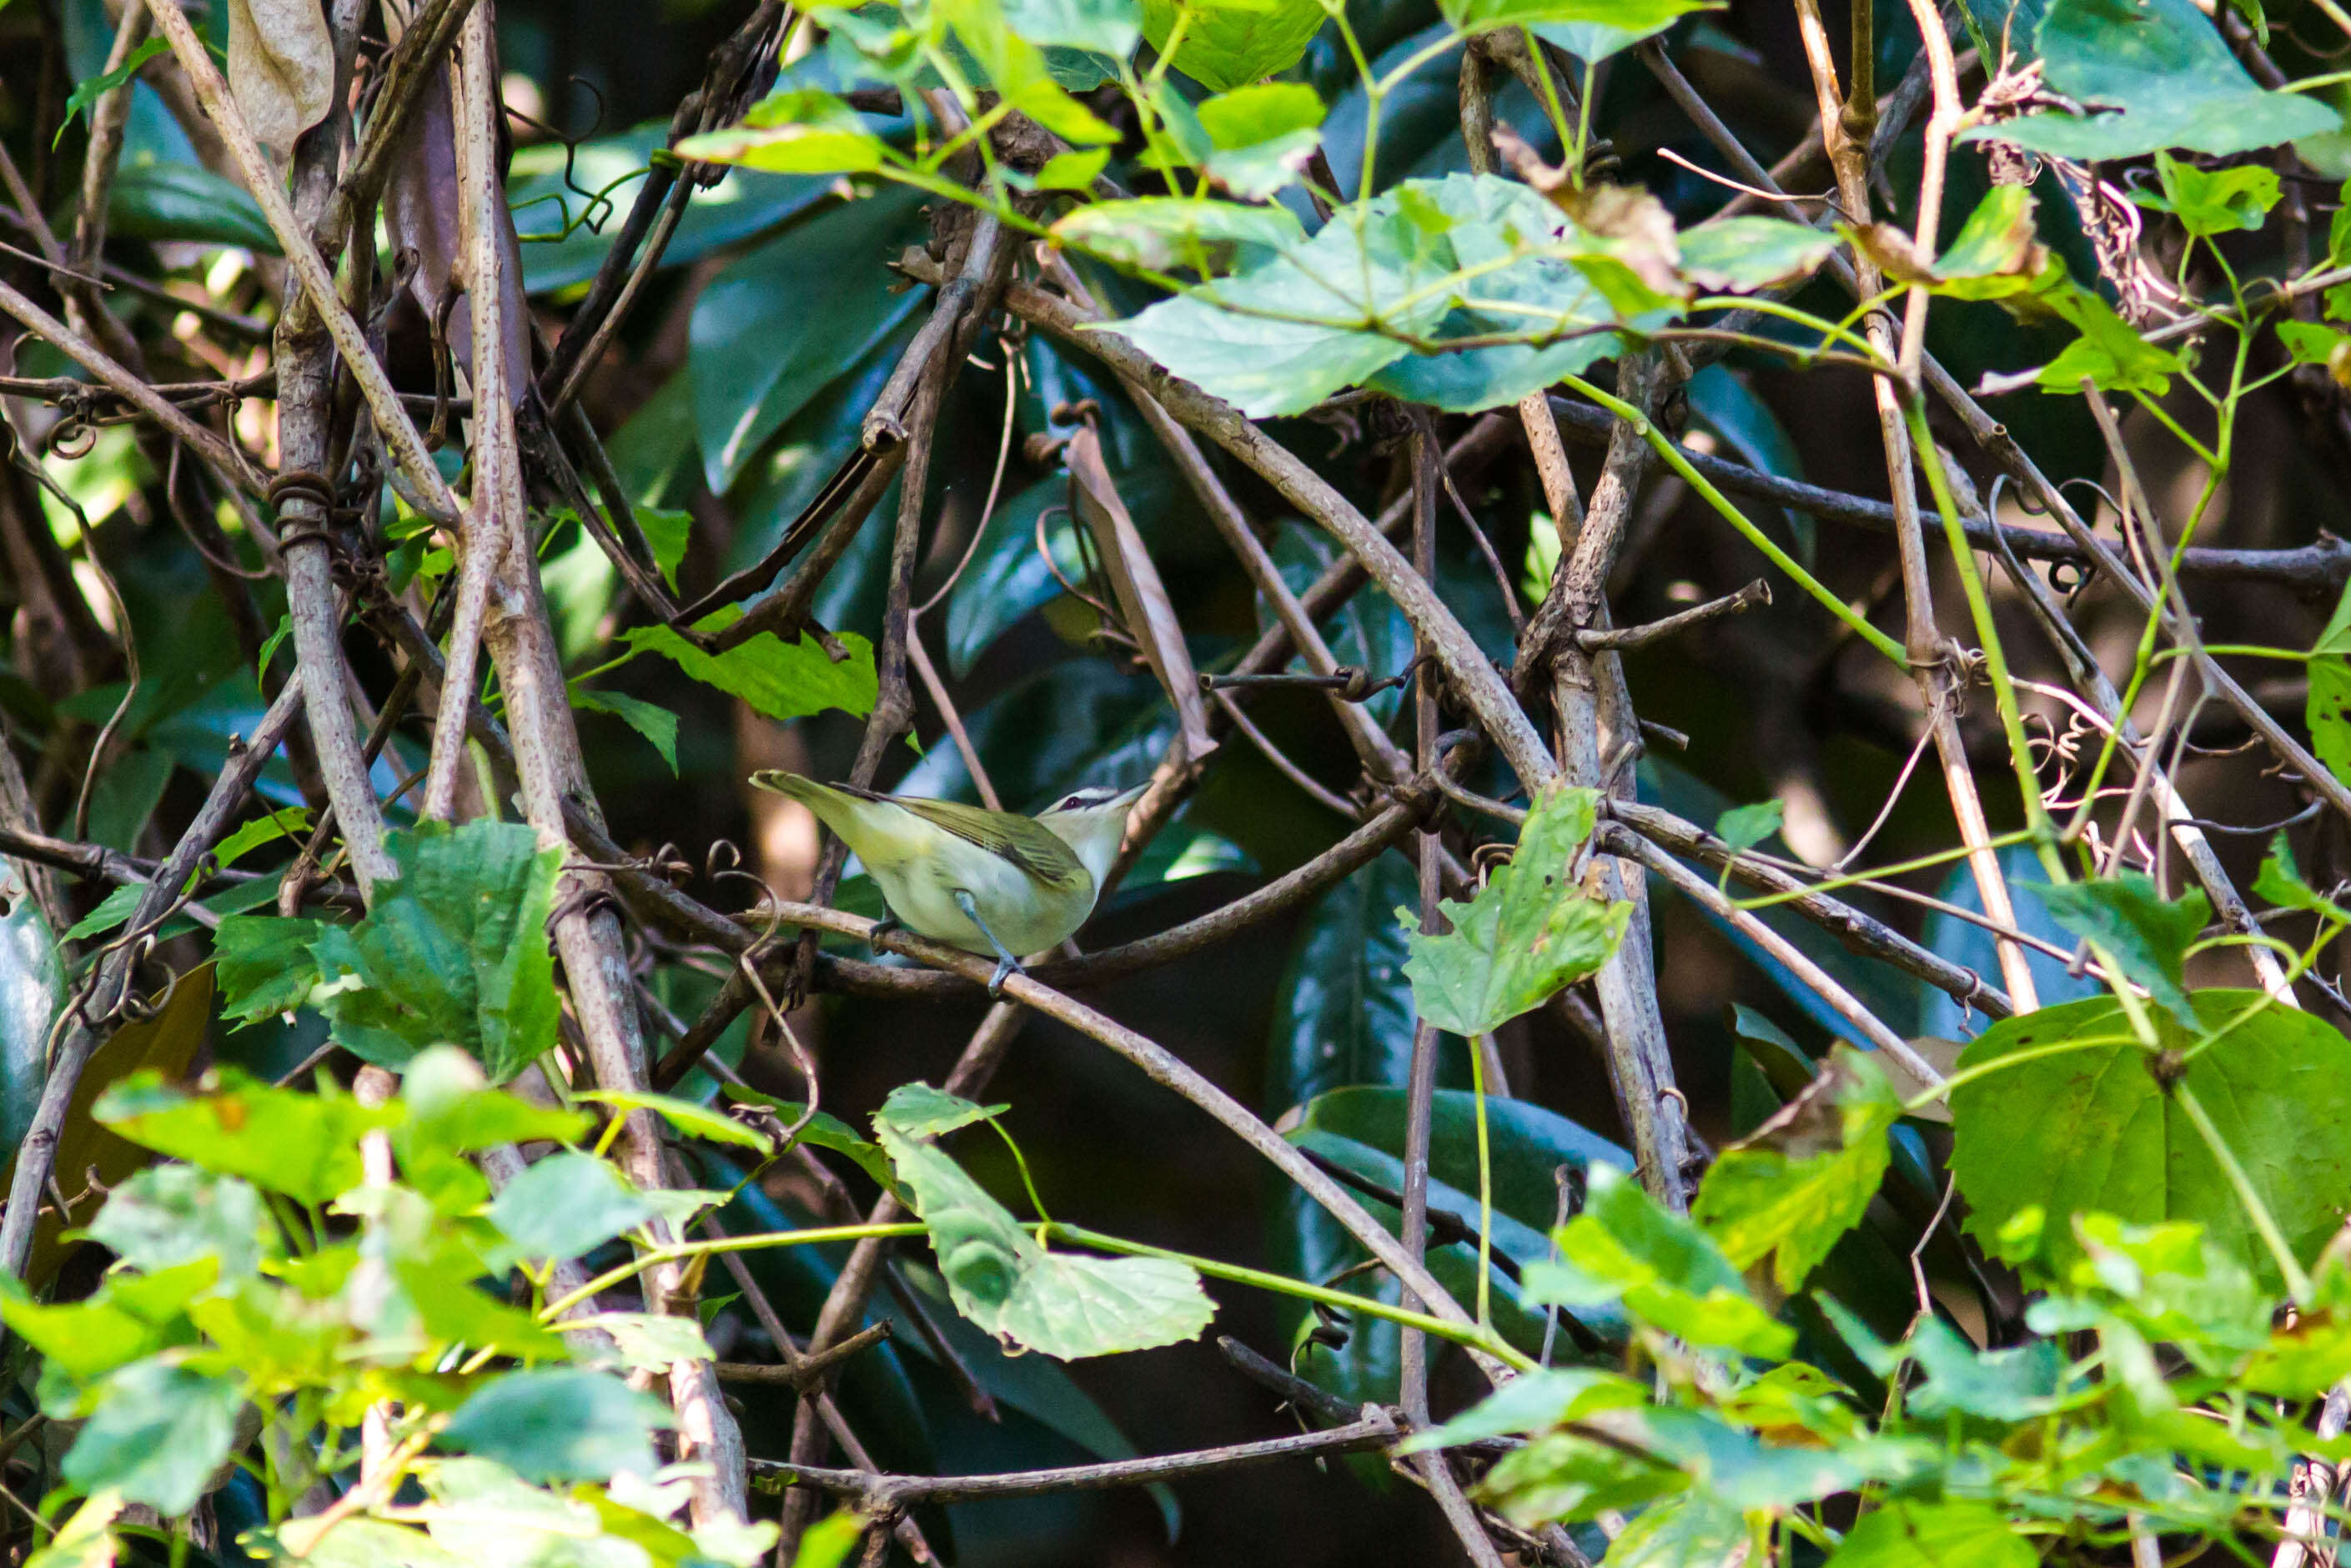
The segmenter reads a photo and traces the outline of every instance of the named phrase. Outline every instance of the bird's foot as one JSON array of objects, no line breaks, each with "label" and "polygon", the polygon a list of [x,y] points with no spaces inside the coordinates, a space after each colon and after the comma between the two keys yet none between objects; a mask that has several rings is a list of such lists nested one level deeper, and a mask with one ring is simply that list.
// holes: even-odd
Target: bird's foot
[{"label": "bird's foot", "polygon": [[867,941],[870,952],[883,952],[880,941],[884,936],[905,929],[903,922],[893,915],[886,914],[883,917],[872,925],[868,930]]},{"label": "bird's foot", "polygon": [[987,993],[991,999],[1000,998],[1004,984],[1011,975],[1018,974],[1026,979],[1027,974],[1024,967],[1011,957],[1000,958],[987,987]]}]

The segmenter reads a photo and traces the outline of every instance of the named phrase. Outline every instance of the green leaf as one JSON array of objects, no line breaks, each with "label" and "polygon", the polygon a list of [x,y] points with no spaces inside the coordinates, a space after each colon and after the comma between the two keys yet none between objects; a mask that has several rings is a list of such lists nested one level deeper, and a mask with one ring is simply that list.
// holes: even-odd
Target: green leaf
[{"label": "green leaf", "polygon": [[605,1160],[577,1151],[561,1151],[544,1157],[507,1186],[490,1207],[489,1218],[523,1258],[560,1260],[577,1257],[654,1218],[655,1207]]},{"label": "green leaf", "polygon": [[791,1568],[841,1568],[865,1535],[869,1524],[863,1515],[852,1509],[843,1509],[811,1525],[801,1539]]},{"label": "green leaf", "polygon": [[1862,1515],[1828,1559],[1827,1568],[1915,1568],[1928,1563],[1938,1568],[2033,1568],[2042,1558],[2029,1540],[2015,1532],[2004,1511],[1989,1503],[1962,1500],[1935,1502],[1895,1498]]},{"label": "green leaf", "polygon": [[997,1116],[1010,1107],[1007,1103],[985,1107],[919,1082],[894,1088],[875,1115],[886,1120],[905,1137],[926,1141]]},{"label": "green leaf", "polygon": [[188,1513],[202,1497],[212,1476],[229,1455],[244,1398],[236,1384],[154,1359],[136,1363],[111,1375],[63,1463],[64,1479],[86,1492],[115,1490],[128,1501],[145,1504],[169,1519]]},{"label": "green leaf", "polygon": [[470,1055],[452,1046],[435,1046],[418,1053],[402,1071],[402,1100],[408,1118],[394,1130],[393,1144],[405,1166],[430,1152],[458,1155],[502,1145],[545,1141],[567,1145],[584,1135],[590,1120],[584,1113],[535,1104],[509,1092],[489,1088],[480,1067]]},{"label": "green leaf", "polygon": [[2177,1054],[2251,1009],[2252,1015],[2194,1055],[2157,1057],[2137,1045],[2118,1002],[2099,997],[2001,1021],[1972,1042],[1959,1061],[1962,1075],[1998,1062],[2002,1066],[1952,1090],[1955,1143],[1950,1169],[1969,1207],[1967,1227],[1991,1252],[2021,1262],[2021,1249],[2002,1237],[2006,1228],[2037,1208],[2050,1217],[2038,1232],[2040,1270],[2061,1281],[2083,1251],[2066,1218],[2084,1211],[2108,1213],[2129,1224],[2196,1221],[2214,1242],[2274,1289],[2279,1276],[2227,1176],[2158,1074],[2158,1067],[2194,1092],[2297,1259],[2312,1259],[2340,1224],[2337,1196],[2351,1180],[2351,1042],[2320,1019],[2275,1006],[2261,991],[2206,989],[2191,998],[2201,1027],[2191,1036],[2166,1011],[2151,1015],[2163,1050]]},{"label": "green leaf", "polygon": [[1636,1408],[1647,1402],[1647,1390],[1625,1376],[1596,1368],[1573,1367],[1561,1369],[1541,1368],[1508,1381],[1470,1408],[1437,1427],[1415,1434],[1395,1451],[1405,1454],[1458,1446],[1497,1437],[1534,1433],[1608,1410]]},{"label": "green leaf", "polygon": [[1311,88],[1301,83],[1269,83],[1242,86],[1198,105],[1198,120],[1215,148],[1204,165],[1209,176],[1243,200],[1263,200],[1295,181],[1319,143],[1325,106]]},{"label": "green leaf", "polygon": [[1286,207],[1245,205],[1239,203],[1181,197],[1144,197],[1080,205],[1053,224],[1053,235],[1064,243],[1123,265],[1162,271],[1186,267],[1205,277],[1225,272],[1237,263],[1257,264],[1307,238],[1297,218]]},{"label": "green leaf", "polygon": [[397,882],[380,884],[372,910],[355,927],[326,926],[313,950],[327,982],[311,998],[333,1020],[336,1038],[365,1061],[397,1068],[427,1045],[455,1042],[475,1055],[494,1081],[504,1082],[527,1067],[555,1042],[558,1013],[547,927],[562,852],[540,846],[536,831],[525,824],[477,820],[455,828],[432,821],[388,836],[387,846],[401,870]]},{"label": "green leaf", "polygon": [[261,1197],[250,1183],[184,1165],[166,1165],[142,1170],[112,1190],[87,1233],[134,1268],[151,1274],[203,1258],[215,1259],[223,1280],[249,1278],[259,1267],[266,1234]]},{"label": "green leaf", "polygon": [[1706,1174],[1691,1214],[1735,1266],[1743,1268],[1772,1256],[1774,1280],[1782,1291],[1793,1294],[1844,1233],[1859,1222],[1876,1192],[1891,1156],[1887,1133],[1901,1113],[1901,1102],[1870,1056],[1841,1043],[1809,1086],[1741,1144],[1726,1150]]},{"label": "green leaf", "polygon": [[[1632,35],[1617,49],[1662,29],[1683,14],[1714,7],[1704,0],[1443,0],[1439,7],[1447,21],[1461,32],[1472,34],[1508,27],[1587,26]],[[1601,56],[1586,55],[1585,59],[1595,62]]]},{"label": "green leaf", "polygon": [[1327,16],[1319,0],[1144,0],[1144,34],[1155,50],[1165,52],[1180,14],[1185,28],[1172,57],[1172,65],[1215,92],[1228,91],[1282,72],[1298,61]]},{"label": "green leaf", "polygon": [[2187,1030],[2195,1030],[2198,1022],[2183,979],[2185,955],[2211,916],[2207,895],[2192,886],[2177,900],[2166,901],[2151,878],[2127,870],[2113,877],[2065,884],[2025,884],[2058,925],[2072,934],[2097,944],[2111,954],[2127,979],[2142,987]]},{"label": "green leaf", "polygon": [[362,1173],[358,1145],[364,1133],[400,1121],[397,1105],[369,1109],[341,1092],[304,1092],[270,1087],[232,1068],[215,1069],[206,1091],[193,1095],[168,1083],[159,1072],[141,1071],[109,1088],[93,1107],[97,1121],[136,1144],[219,1174],[236,1176],[308,1205],[323,1206],[360,1184]]},{"label": "green leaf", "polygon": [[1705,223],[1678,234],[1679,273],[1699,287],[1711,291],[1751,291],[1792,282],[1812,275],[1835,248],[1835,235],[1803,225],[1769,217],[1740,216]]},{"label": "green leaf", "polygon": [[97,1295],[84,1301],[59,1305],[32,1301],[13,1276],[0,1277],[0,1321],[44,1357],[47,1370],[72,1383],[89,1383],[187,1337],[184,1311],[189,1301],[213,1288],[219,1277],[217,1260],[206,1258],[151,1276],[120,1274],[109,1277]]},{"label": "green leaf", "polygon": [[1042,47],[1057,47],[1090,51],[1123,60],[1133,53],[1143,34],[1141,9],[1134,0],[1006,0],[1003,8],[1007,24],[1021,39]]},{"label": "green leaf", "polygon": [[2340,776],[2351,777],[2351,659],[2336,649],[2324,647],[2308,662],[2305,716],[2314,752],[2327,768]]},{"label": "green leaf", "polygon": [[108,197],[109,233],[125,238],[206,242],[238,246],[272,257],[279,254],[279,245],[263,213],[248,193],[235,182],[191,162],[126,163],[119,172]]},{"label": "green leaf", "polygon": [[1626,1308],[1660,1331],[1694,1343],[1774,1359],[1785,1358],[1794,1343],[1794,1331],[1772,1320],[1747,1292],[1737,1270],[1708,1236],[1690,1221],[1664,1210],[1642,1190],[1636,1179],[1611,1166],[1595,1164],[1587,1170],[1588,1188],[1585,1208],[1555,1234],[1562,1261],[1525,1269],[1526,1299],[1578,1307],[1622,1298]]},{"label": "green leaf", "polygon": [[221,921],[213,939],[216,977],[226,1018],[247,1020],[288,1012],[304,1002],[319,978],[318,966],[310,949],[325,929],[316,919],[239,915]]},{"label": "green leaf", "polygon": [[582,1364],[600,1370],[665,1372],[676,1361],[710,1361],[715,1357],[699,1323],[693,1318],[635,1312],[605,1312],[565,1321],[566,1331],[600,1330],[612,1340],[612,1350],[588,1349]]},{"label": "green leaf", "polygon": [[298,841],[307,836],[312,826],[311,813],[307,807],[279,808],[267,815],[242,824],[214,845],[213,852],[215,862],[223,869],[233,865],[250,851],[280,840]]},{"label": "green leaf", "polygon": [[1107,166],[1110,155],[1109,149],[1094,148],[1057,153],[1040,167],[1033,178],[1034,187],[1040,191],[1064,191],[1081,192],[1089,189]]},{"label": "green leaf", "polygon": [[2327,365],[2331,368],[2340,362],[2337,356],[2345,353],[2344,345],[2351,340],[2351,335],[2322,323],[2280,320],[2273,324],[2279,339],[2295,363]]},{"label": "green leaf", "polygon": [[[1540,38],[1593,65],[1668,29],[1683,16],[1696,10],[1720,8],[1711,0],[1641,0],[1635,5],[1608,7],[1606,17],[1588,20],[1564,20],[1536,25],[1534,30]],[[1588,5],[1583,11],[1588,16],[1600,7]]]},{"label": "green leaf", "polygon": [[830,174],[869,172],[882,168],[888,155],[888,146],[841,99],[817,88],[778,84],[735,126],[686,137],[674,149],[679,158],[705,162],[733,164],[776,174]]},{"label": "green leaf", "polygon": [[657,570],[673,592],[677,589],[676,574],[689,547],[693,524],[693,513],[684,509],[642,506],[633,509],[636,520],[653,554]]},{"label": "green leaf", "polygon": [[2060,272],[2053,270],[2050,287],[2038,287],[2028,297],[2048,307],[2084,334],[2039,371],[2035,383],[2056,393],[2077,393],[2085,376],[2105,391],[2143,392],[2158,396],[2168,391],[2170,375],[2185,369],[2184,361],[2170,350],[2148,342],[2096,295],[2074,284]]},{"label": "green leaf", "polygon": [[1924,1318],[1907,1343],[1908,1355],[1926,1377],[1911,1396],[1912,1410],[1928,1418],[1954,1411],[2003,1422],[2039,1419],[2059,1406],[2064,1376],[2064,1362],[2055,1343],[2044,1339],[2007,1349],[1980,1352],[1938,1318]]},{"label": "green leaf", "polygon": [[510,1373],[480,1388],[455,1412],[437,1440],[443,1448],[494,1460],[527,1479],[549,1481],[609,1479],[617,1473],[649,1475],[654,1467],[652,1436],[674,1425],[667,1406],[607,1375],[570,1369]]},{"label": "green leaf", "polygon": [[875,1128],[929,1233],[956,1310],[976,1325],[1023,1348],[1067,1359],[1155,1347],[1196,1337],[1215,1312],[1190,1266],[1157,1258],[1102,1259],[1048,1251],[948,1155],[903,1132],[884,1114],[876,1114]]},{"label": "green leaf", "polygon": [[18,863],[0,858],[0,1148],[16,1149],[31,1127],[46,1078],[49,1034],[56,1014],[65,1000],[65,969],[54,932]]},{"label": "green leaf", "polygon": [[122,1511],[126,1501],[119,1492],[104,1490],[86,1500],[47,1542],[28,1555],[24,1568],[112,1568],[123,1557],[121,1543],[111,1527]]},{"label": "green leaf", "polygon": [[1734,851],[1745,851],[1763,842],[1780,831],[1784,816],[1784,803],[1777,798],[1770,800],[1732,808],[1723,812],[1715,823],[1713,833]]},{"label": "green leaf", "polygon": [[[1605,904],[1586,896],[1570,873],[1577,854],[1594,831],[1597,796],[1589,789],[1557,789],[1540,798],[1522,830],[1519,848],[1509,864],[1497,870],[1468,904],[1447,900],[1438,907],[1455,929],[1443,936],[1413,935],[1407,968],[1418,1013],[1437,1027],[1466,1037],[1480,1034],[1542,1003],[1560,989],[1597,971],[1621,940],[1631,913],[1629,905]],[[1399,909],[1398,921],[1410,924],[1410,913]]]},{"label": "green leaf", "polygon": [[[803,633],[798,643],[788,646],[772,632],[764,632],[719,654],[704,653],[670,627],[657,625],[631,629],[621,640],[633,650],[656,653],[674,662],[689,676],[741,699],[771,718],[786,721],[835,707],[857,716],[869,713],[877,698],[878,684],[871,643],[852,632],[838,634],[850,656],[836,665],[812,633]],[[740,610],[731,606],[714,612],[696,624],[696,632],[716,632],[740,618]]]},{"label": "green leaf", "polygon": [[2035,236],[2035,202],[2028,185],[1995,185],[1970,215],[1951,243],[1936,258],[1931,270],[1936,292],[1953,298],[1977,299],[2005,297],[2028,288],[2052,264]]},{"label": "green leaf", "polygon": [[1997,138],[2035,151],[2086,162],[2121,159],[2174,147],[2226,156],[2340,129],[2337,112],[2309,96],[2261,90],[2193,0],[2051,0],[2037,36],[2047,88],[2094,110],[2111,109],[2121,112],[2082,114],[2048,110],[1972,129],[1960,141]]},{"label": "green leaf", "polygon": [[2325,920],[2351,925],[2351,912],[2310,886],[2300,872],[2286,835],[2282,831],[2274,837],[2252,888],[2255,894],[2281,907],[2301,909],[2318,914]]},{"label": "green leaf", "polygon": [[[1750,1534],[1744,1512],[1708,1494],[1694,1494],[1661,1501],[1638,1513],[1609,1545],[1606,1561],[1610,1568],[1682,1568],[1692,1563],[1735,1562],[1750,1547]],[[1948,1568],[1938,1562],[1934,1568]]]},{"label": "green leaf", "polygon": [[678,774],[677,743],[680,722],[676,713],[654,704],[619,692],[591,690],[575,686],[569,687],[570,705],[577,710],[607,713],[618,717],[654,747],[675,778]]},{"label": "green leaf", "polygon": [[684,1135],[748,1148],[765,1156],[774,1152],[773,1140],[764,1133],[706,1105],[647,1091],[588,1090],[574,1095],[579,1100],[617,1107],[622,1110],[643,1109],[655,1113]]},{"label": "green leaf", "polygon": [[92,911],[67,930],[65,939],[68,941],[82,941],[114,930],[130,920],[147,888],[146,882],[122,883],[111,889]]},{"label": "green leaf", "polygon": [[804,1103],[786,1101],[738,1084],[721,1084],[720,1092],[731,1103],[766,1107],[785,1129],[799,1128],[796,1141],[842,1154],[885,1189],[894,1187],[895,1176],[878,1145],[855,1134],[850,1126],[820,1109],[810,1118]]},{"label": "green leaf", "polygon": [[2232,232],[2259,230],[2269,209],[2276,204],[2283,192],[2275,172],[2253,164],[2209,172],[2158,151],[2155,159],[2161,184],[2161,195],[2141,190],[2133,193],[2139,204],[2174,214],[2191,235],[2207,237]]}]

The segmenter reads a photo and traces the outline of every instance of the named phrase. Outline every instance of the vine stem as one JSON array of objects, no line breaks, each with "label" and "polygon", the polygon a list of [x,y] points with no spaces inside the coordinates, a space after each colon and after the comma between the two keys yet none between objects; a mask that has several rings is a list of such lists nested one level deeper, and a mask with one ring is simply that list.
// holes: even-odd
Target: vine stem
[{"label": "vine stem", "polygon": [[2298,1305],[2307,1304],[2313,1295],[2313,1282],[2295,1258],[2276,1220],[2237,1157],[2185,1079],[2171,1085],[2171,1093],[2208,1146],[2280,1270],[2291,1298]]}]

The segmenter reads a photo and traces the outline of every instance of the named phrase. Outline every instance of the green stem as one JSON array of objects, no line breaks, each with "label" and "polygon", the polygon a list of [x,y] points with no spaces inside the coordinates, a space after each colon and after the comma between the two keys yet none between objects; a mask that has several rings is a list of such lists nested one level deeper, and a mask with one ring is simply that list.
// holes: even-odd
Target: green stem
[{"label": "green stem", "polygon": [[574,1306],[654,1265],[727,1252],[860,1240],[871,1238],[898,1238],[925,1235],[927,1228],[918,1222],[881,1225],[853,1225],[738,1236],[646,1249],[630,1261],[609,1270],[539,1311],[540,1320],[552,1322]]}]

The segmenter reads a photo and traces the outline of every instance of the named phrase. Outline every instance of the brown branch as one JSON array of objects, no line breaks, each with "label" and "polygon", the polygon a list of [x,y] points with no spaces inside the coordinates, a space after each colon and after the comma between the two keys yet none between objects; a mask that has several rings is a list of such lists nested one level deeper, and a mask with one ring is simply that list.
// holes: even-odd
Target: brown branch
[{"label": "brown branch", "polygon": [[713,1365],[721,1383],[789,1388],[803,1393],[820,1385],[857,1354],[891,1337],[892,1326],[887,1321],[872,1325],[820,1352],[803,1354],[789,1364],[720,1362]]},{"label": "brown branch", "polygon": [[1587,653],[1635,650],[1670,637],[1705,622],[1772,602],[1769,583],[1759,579],[1730,594],[1652,622],[1629,628],[1578,630],[1573,635],[1577,645]]},{"label": "brown branch", "polygon": [[1142,1485],[1216,1473],[1285,1459],[1383,1448],[1402,1436],[1395,1423],[1381,1411],[1328,1430],[1186,1453],[1051,1469],[958,1477],[873,1476],[863,1472],[753,1459],[753,1472],[762,1491],[803,1487],[858,1498],[868,1512],[885,1517],[916,1503],[947,1503]]}]

